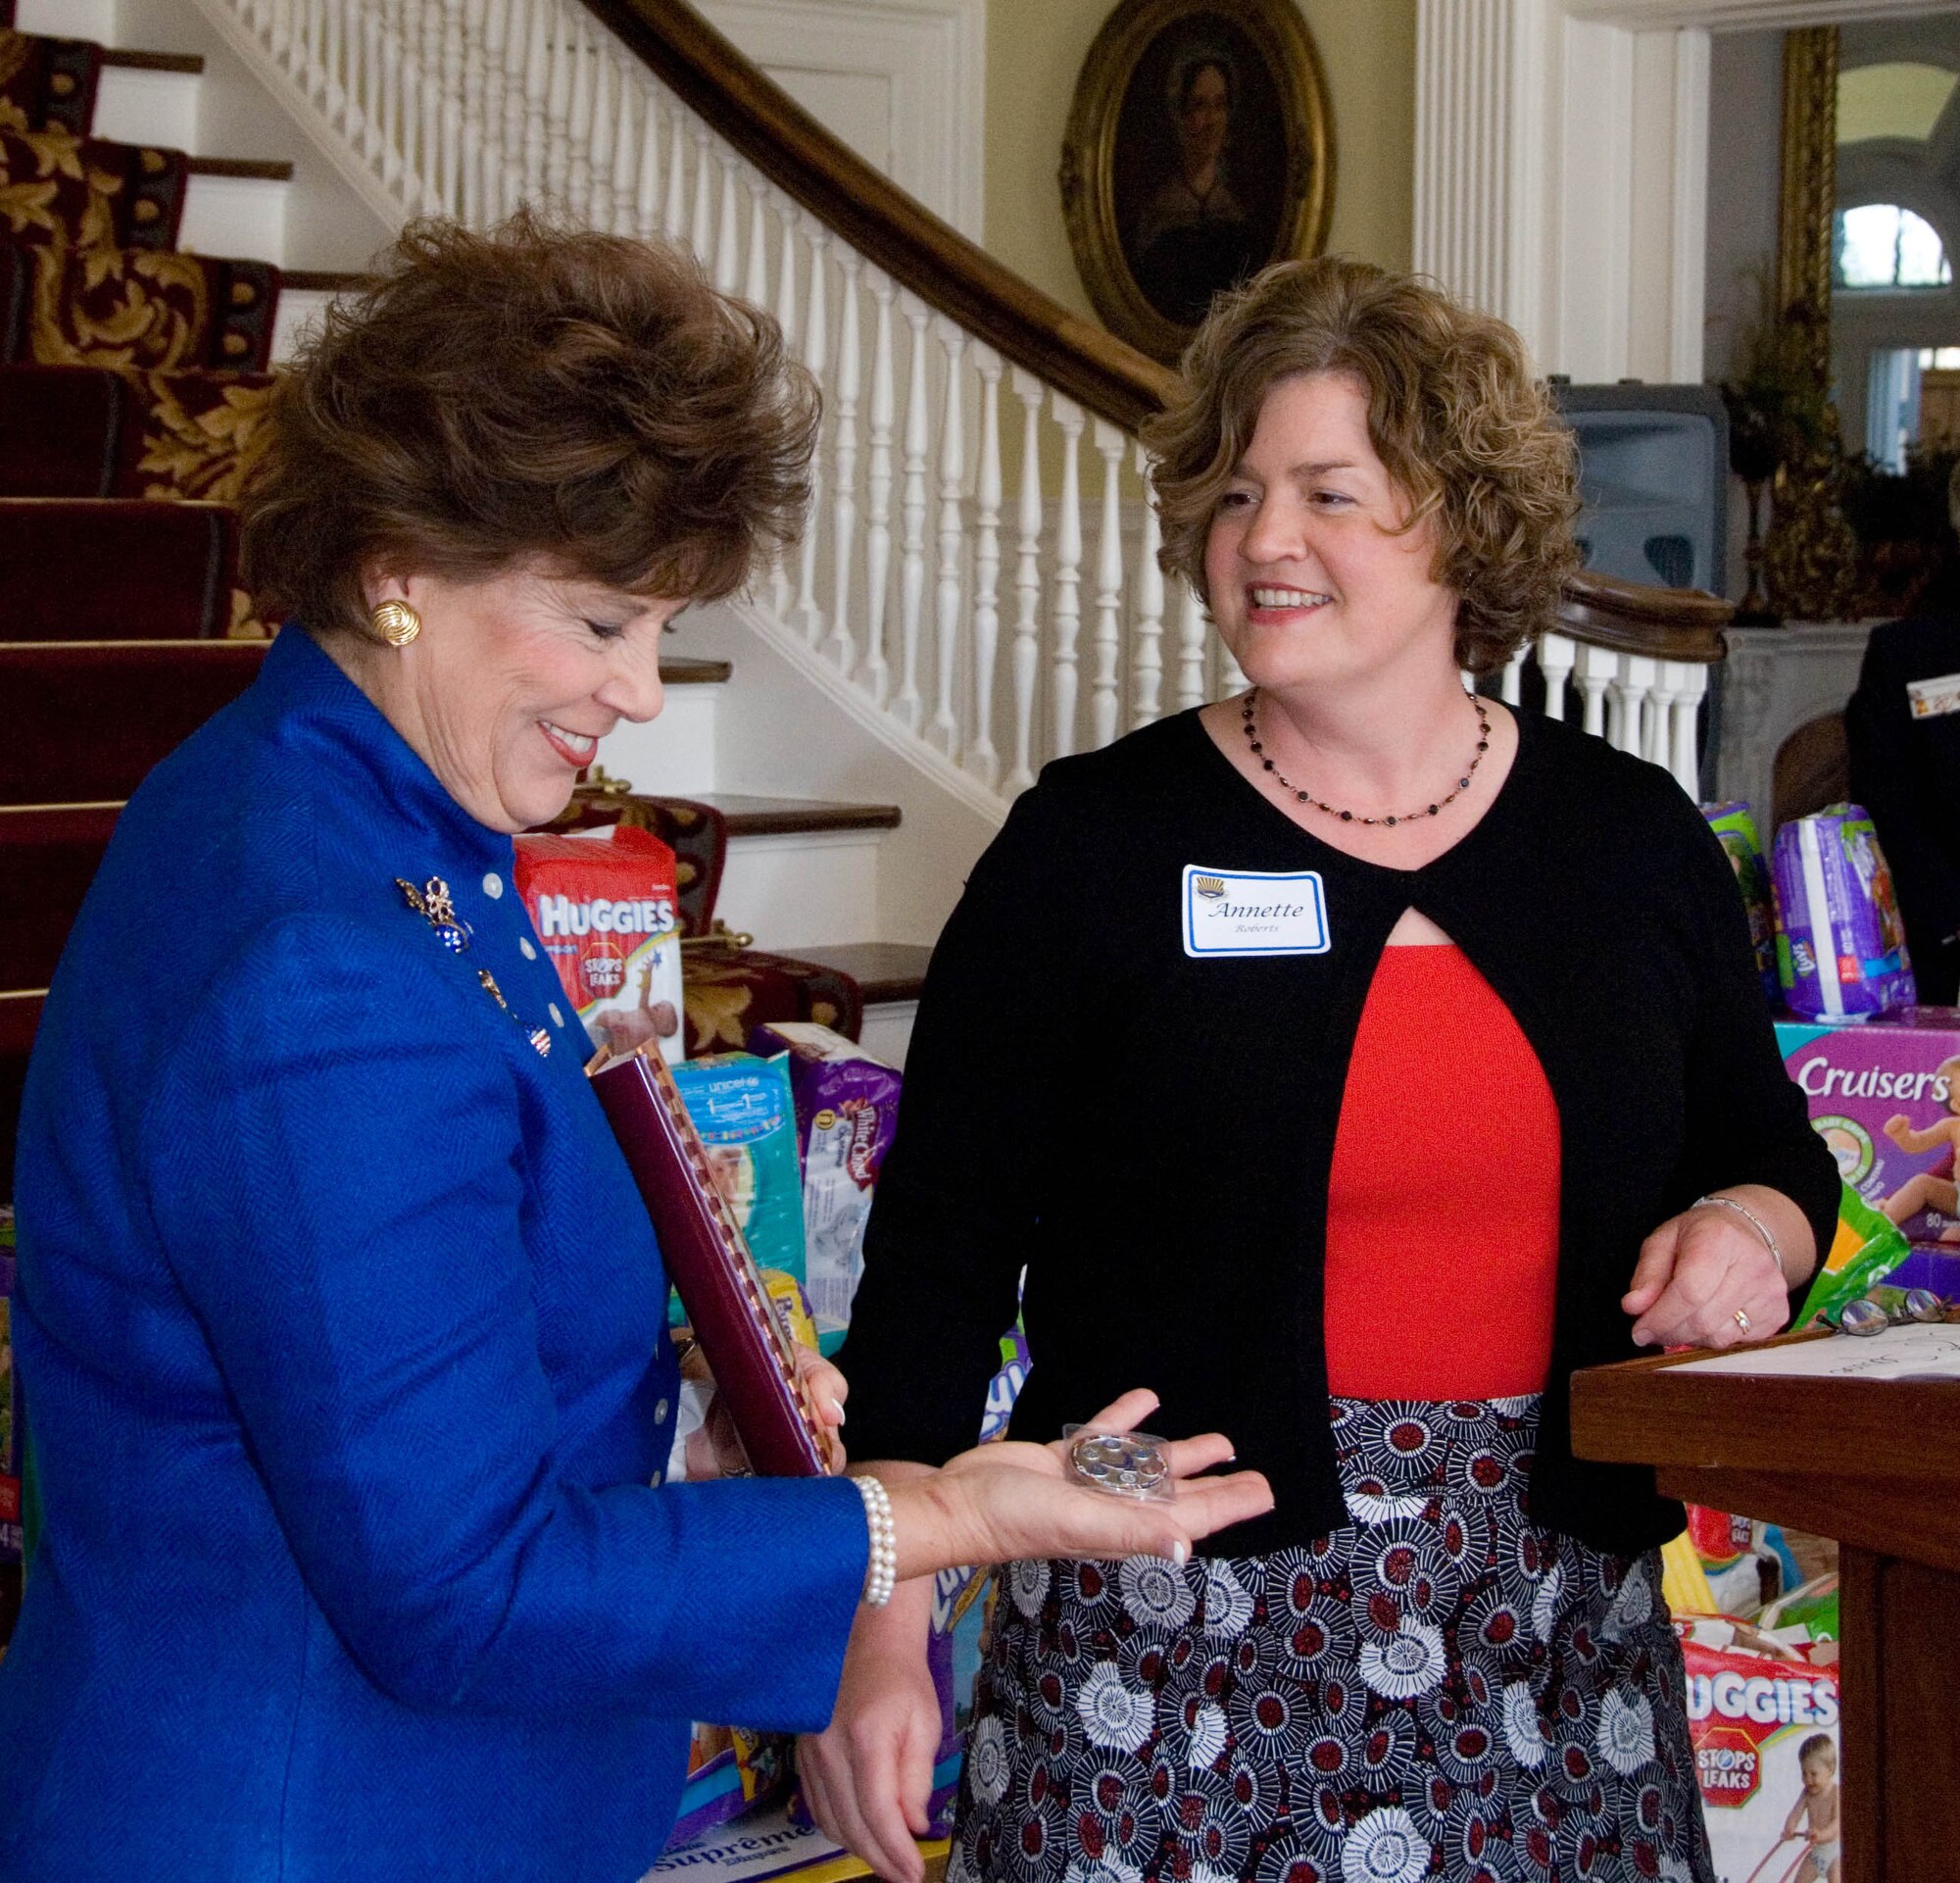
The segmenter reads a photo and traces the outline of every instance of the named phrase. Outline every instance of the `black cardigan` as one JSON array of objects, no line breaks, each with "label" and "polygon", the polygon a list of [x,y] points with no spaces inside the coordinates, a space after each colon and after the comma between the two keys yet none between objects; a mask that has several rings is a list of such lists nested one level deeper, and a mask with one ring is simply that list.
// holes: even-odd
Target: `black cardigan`
[{"label": "black cardigan", "polygon": [[[1484,819],[1446,855],[1412,872],[1356,861],[1305,833],[1239,773],[1191,712],[1045,769],[979,863],[934,955],[913,1036],[899,1124],[866,1235],[866,1272],[840,1363],[851,1379],[853,1456],[938,1461],[971,1443],[1021,1271],[1032,1371],[1012,1421],[1017,1437],[1050,1438],[1133,1385],[1161,1394],[1153,1427],[1171,1437],[1218,1428],[1273,1485],[1277,1509],[1228,1534],[1231,1555],[1300,1545],[1347,1521],[1327,1416],[1322,1287],[1327,1180],[1350,1050],[1379,954],[1401,912],[1411,905],[1446,929],[1505,1002],[1542,1064],[1561,1116],[1561,1239],[1552,1359],[1530,1495],[1536,1518],[1606,1550],[1646,1549],[1680,1529],[1680,1507],[1657,1498],[1649,1469],[1576,1462],[1569,1447],[1568,1374],[1636,1353],[1620,1303],[1643,1236],[1705,1189],[1758,1181],[1792,1197],[1828,1249],[1839,1192],[1837,1171],[1781,1064],[1728,861],[1670,774],[1561,723],[1522,714],[1516,763]],[[1320,955],[1190,960],[1180,924],[1183,867],[1321,873],[1331,945]],[[1414,1182],[1438,1110],[1476,1090],[1475,1068],[1439,1065],[1432,1089],[1411,1097],[1407,1161]]]}]

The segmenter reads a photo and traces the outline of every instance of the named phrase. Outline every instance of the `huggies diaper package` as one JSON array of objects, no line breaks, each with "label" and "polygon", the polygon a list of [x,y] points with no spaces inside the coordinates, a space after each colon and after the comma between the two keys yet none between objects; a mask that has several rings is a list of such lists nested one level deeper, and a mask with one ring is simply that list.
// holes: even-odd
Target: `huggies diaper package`
[{"label": "huggies diaper package", "polygon": [[[1911,1008],[1855,1029],[1780,1019],[1776,1031],[1787,1069],[1805,1096],[1812,1123],[1832,1151],[1845,1184],[1885,1222],[1896,1226],[1911,1244],[1960,1246],[1960,1189],[1956,1188],[1956,1149],[1960,1149],[1960,1009]],[[1906,1257],[1899,1248],[1890,1262],[1845,1293],[1859,1293]],[[1840,1250],[1830,1251],[1826,1270],[1838,1267]]]},{"label": "huggies diaper package", "polygon": [[1701,806],[1703,815],[1728,857],[1748,917],[1750,935],[1765,992],[1773,1007],[1782,1006],[1782,990],[1777,962],[1777,932],[1768,868],[1750,805],[1744,801]]},{"label": "huggies diaper package", "polygon": [[626,1054],[655,1039],[670,1064],[684,1057],[681,959],[675,862],[671,849],[644,829],[616,825],[588,835],[519,835],[515,840],[514,883],[540,942],[558,969],[562,985],[595,1041]]},{"label": "huggies diaper package", "polygon": [[824,1352],[834,1352],[848,1328],[851,1305],[862,1271],[862,1239],[876,1181],[896,1127],[902,1077],[898,1071],[825,1025],[804,1022],[774,1022],[756,1029],[749,1042],[751,1052],[767,1056],[784,1055],[795,1105],[804,1172],[803,1200],[808,1289]]},{"label": "huggies diaper package", "polygon": [[1895,892],[1871,821],[1859,807],[1839,804],[1814,816],[1788,821],[1776,833],[1771,880],[1777,918],[1779,975],[1786,1003],[1793,1015],[1834,1023],[1861,1020],[1913,1004],[1915,992]]},{"label": "huggies diaper package", "polygon": [[[674,1078],[687,1111],[702,1138],[718,1186],[759,1265],[783,1271],[803,1287],[807,1273],[802,1189],[795,1108],[785,1060],[766,1061],[748,1054],[723,1054],[675,1065]],[[681,1317],[676,1295],[671,1317]]]},{"label": "huggies diaper package", "polygon": [[1676,1615],[1674,1623],[1686,1660],[1690,1729],[1717,1883],[1834,1883],[1841,1875],[1842,1807],[1839,1778],[1838,1643],[1815,1638],[1809,1620],[1764,1629],[1720,1616]]}]

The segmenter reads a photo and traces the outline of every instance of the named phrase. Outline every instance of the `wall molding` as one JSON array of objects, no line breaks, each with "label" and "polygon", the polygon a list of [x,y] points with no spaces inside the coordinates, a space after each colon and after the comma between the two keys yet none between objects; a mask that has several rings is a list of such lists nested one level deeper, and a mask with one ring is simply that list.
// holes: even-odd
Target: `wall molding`
[{"label": "wall molding", "polygon": [[984,125],[986,0],[696,0],[699,11],[754,63],[793,92],[796,73],[878,77],[888,85],[891,104],[890,152],[859,150],[861,156],[972,240],[981,240],[984,228]]}]

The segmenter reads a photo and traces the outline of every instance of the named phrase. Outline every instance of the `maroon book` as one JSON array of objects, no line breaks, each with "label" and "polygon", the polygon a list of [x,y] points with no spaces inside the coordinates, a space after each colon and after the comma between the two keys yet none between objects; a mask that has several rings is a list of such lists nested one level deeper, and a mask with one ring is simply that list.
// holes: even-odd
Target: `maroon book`
[{"label": "maroon book", "polygon": [[601,1054],[587,1069],[653,1221],[665,1265],[750,1462],[758,1474],[777,1476],[825,1475],[830,1444],[804,1388],[794,1348],[764,1291],[758,1265],[711,1173],[707,1154],[673,1079],[657,1048],[621,1057]]}]

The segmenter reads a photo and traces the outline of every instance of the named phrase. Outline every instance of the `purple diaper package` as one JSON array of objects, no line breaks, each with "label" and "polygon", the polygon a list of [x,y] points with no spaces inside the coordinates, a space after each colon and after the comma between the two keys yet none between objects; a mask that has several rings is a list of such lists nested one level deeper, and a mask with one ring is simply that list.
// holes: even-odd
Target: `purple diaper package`
[{"label": "purple diaper package", "polygon": [[1915,989],[1891,878],[1869,817],[1856,805],[1838,804],[1813,816],[1787,821],[1775,835],[1772,883],[1778,925],[1778,965],[1784,998],[1793,1016],[1830,1024],[1859,1021],[1913,1004]]},{"label": "purple diaper package", "polygon": [[862,1267],[862,1240],[877,1178],[895,1130],[903,1075],[833,1029],[816,1023],[785,1021],[757,1026],[749,1040],[749,1052],[767,1058],[786,1054],[803,1163],[806,1267],[804,1281],[824,1354],[842,1344]]},{"label": "purple diaper package", "polygon": [[[1831,1149],[1844,1182],[1896,1226],[1917,1247],[1943,1248],[1950,1258],[1960,1255],[1960,1187],[1956,1187],[1956,1149],[1960,1149],[1960,1009],[1913,1007],[1853,1029],[1782,1018],[1775,1026],[1787,1071],[1804,1094],[1813,1127]],[[1931,1285],[1922,1280],[1906,1280],[1900,1286]]]},{"label": "purple diaper package", "polygon": [[1781,1007],[1783,997],[1777,960],[1777,932],[1767,866],[1750,804],[1739,801],[1701,807],[1703,816],[1728,857],[1748,917],[1750,935],[1765,992],[1773,1007]]}]

